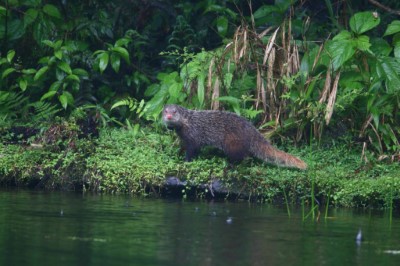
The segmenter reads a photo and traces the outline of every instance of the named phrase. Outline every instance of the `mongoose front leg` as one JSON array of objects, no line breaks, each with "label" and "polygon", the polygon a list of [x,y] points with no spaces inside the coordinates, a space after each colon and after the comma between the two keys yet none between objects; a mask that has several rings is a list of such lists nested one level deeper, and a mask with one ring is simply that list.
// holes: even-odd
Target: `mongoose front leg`
[{"label": "mongoose front leg", "polygon": [[192,145],[186,145],[186,148],[185,161],[190,162],[191,162],[193,158],[194,158],[198,155],[199,149],[195,147]]}]

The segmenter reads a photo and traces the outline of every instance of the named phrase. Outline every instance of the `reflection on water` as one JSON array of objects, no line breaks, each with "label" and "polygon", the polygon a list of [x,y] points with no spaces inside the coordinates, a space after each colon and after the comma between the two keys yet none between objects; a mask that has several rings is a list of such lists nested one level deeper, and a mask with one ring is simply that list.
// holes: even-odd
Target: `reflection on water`
[{"label": "reflection on water", "polygon": [[[374,214],[370,212],[356,213],[350,210],[331,210],[329,219],[317,223],[310,221],[302,222],[300,211],[295,211],[288,217],[285,208],[278,208],[266,205],[243,203],[182,202],[178,200],[144,199],[127,196],[96,195],[55,192],[51,193],[32,191],[0,191],[0,265],[257,265],[397,265],[400,260],[400,230],[399,217],[393,219],[391,226],[387,216],[383,213]],[[356,240],[360,228],[362,233],[362,240]]]}]

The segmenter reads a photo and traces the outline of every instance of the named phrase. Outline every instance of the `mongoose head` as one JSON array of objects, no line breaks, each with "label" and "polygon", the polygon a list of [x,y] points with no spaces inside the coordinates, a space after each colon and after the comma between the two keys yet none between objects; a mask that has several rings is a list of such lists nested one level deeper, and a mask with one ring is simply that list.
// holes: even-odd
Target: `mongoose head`
[{"label": "mongoose head", "polygon": [[163,122],[165,123],[168,128],[176,128],[181,126],[182,125],[182,121],[181,112],[179,112],[179,106],[175,105],[165,105],[162,115]]}]

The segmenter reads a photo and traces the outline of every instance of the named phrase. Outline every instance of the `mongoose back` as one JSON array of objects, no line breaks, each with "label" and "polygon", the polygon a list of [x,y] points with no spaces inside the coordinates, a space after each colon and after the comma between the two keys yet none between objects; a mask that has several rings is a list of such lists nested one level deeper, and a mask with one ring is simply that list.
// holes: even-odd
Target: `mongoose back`
[{"label": "mongoose back", "polygon": [[186,161],[191,161],[199,152],[202,147],[207,146],[212,146],[220,149],[227,155],[229,160],[233,162],[237,162],[242,160],[248,156],[252,156],[273,164],[281,166],[302,169],[307,169],[306,163],[296,157],[274,148],[258,131],[249,121],[231,112],[215,111],[196,111],[187,109],[177,105],[166,105],[162,113],[163,121],[169,129],[174,129],[181,140],[183,146],[186,150]]}]

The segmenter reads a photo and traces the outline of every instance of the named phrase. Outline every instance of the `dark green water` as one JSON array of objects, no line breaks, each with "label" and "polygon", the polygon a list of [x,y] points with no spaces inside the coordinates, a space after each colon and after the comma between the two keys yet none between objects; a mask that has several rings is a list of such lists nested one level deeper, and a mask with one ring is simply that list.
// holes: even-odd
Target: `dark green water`
[{"label": "dark green water", "polygon": [[[303,223],[300,211],[294,211],[289,219],[285,209],[262,205],[243,203],[186,202],[170,200],[152,199],[139,199],[126,196],[108,196],[56,192],[52,193],[32,191],[0,191],[0,265],[400,265],[400,218],[394,218],[391,225],[386,214],[382,213],[373,214],[369,212],[359,213],[349,210],[331,210],[329,219],[318,222],[307,221]],[[358,245],[355,240],[359,227],[365,240]]]}]

